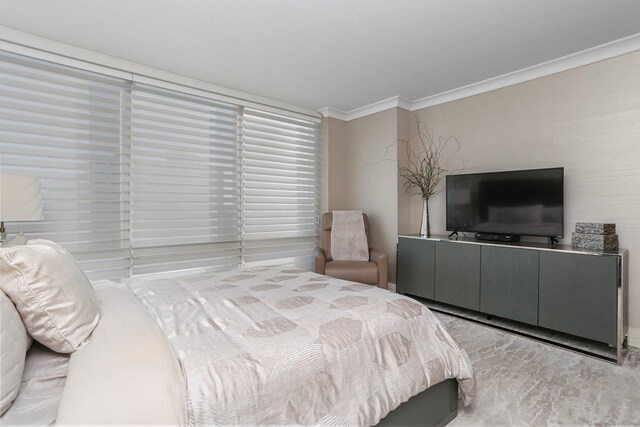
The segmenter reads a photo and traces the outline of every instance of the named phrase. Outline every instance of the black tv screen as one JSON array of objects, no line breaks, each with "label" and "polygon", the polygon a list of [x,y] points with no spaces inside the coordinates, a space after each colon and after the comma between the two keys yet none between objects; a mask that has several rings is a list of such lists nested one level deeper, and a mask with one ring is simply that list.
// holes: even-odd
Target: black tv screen
[{"label": "black tv screen", "polygon": [[448,231],[464,231],[497,234],[509,234],[552,237],[563,237],[563,194],[564,168],[550,168],[544,169],[453,175],[446,176],[446,221]]}]

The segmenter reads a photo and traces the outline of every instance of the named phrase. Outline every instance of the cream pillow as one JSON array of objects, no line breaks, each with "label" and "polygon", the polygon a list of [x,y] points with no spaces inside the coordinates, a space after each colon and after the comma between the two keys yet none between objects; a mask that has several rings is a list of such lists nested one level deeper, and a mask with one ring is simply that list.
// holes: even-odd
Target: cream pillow
[{"label": "cream pillow", "polygon": [[92,286],[71,254],[55,243],[43,240],[28,240],[27,245],[7,248],[0,251],[0,284],[3,290],[15,305],[30,335],[42,344],[57,352],[70,353],[83,346],[96,326],[100,317],[98,305]]},{"label": "cream pillow", "polygon": [[26,353],[31,343],[31,340],[14,305],[4,292],[0,292],[0,416],[4,414],[18,394],[25,363]]}]

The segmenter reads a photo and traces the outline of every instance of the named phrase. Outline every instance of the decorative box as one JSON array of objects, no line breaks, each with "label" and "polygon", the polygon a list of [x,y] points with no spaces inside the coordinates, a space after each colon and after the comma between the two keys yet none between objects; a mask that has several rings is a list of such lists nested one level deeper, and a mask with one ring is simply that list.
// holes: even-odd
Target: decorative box
[{"label": "decorative box", "polygon": [[600,234],[580,233],[574,232],[572,235],[572,246],[579,248],[585,249],[602,251],[613,250],[618,250],[618,235],[614,234]]},{"label": "decorative box", "polygon": [[608,223],[577,222],[575,229],[575,233],[584,234],[609,235],[614,235],[616,232],[616,224]]}]

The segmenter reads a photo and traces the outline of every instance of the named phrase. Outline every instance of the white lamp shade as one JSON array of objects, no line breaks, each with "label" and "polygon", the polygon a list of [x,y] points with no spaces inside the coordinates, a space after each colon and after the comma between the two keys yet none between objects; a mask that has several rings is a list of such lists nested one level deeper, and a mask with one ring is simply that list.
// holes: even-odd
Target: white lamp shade
[{"label": "white lamp shade", "polygon": [[6,222],[23,221],[38,221],[43,219],[43,214],[40,179],[36,177],[0,174],[0,221]]}]

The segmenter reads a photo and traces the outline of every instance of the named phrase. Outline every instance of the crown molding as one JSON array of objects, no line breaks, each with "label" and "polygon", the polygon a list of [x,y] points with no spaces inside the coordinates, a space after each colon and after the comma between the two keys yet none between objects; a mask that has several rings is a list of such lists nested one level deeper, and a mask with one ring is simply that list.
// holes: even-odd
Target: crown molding
[{"label": "crown molding", "polygon": [[413,100],[397,96],[373,103],[347,112],[326,108],[318,110],[325,116],[324,111],[339,111],[339,115],[334,116],[330,115],[325,117],[332,117],[348,121],[396,107],[404,108],[410,111],[414,111],[479,94],[521,83],[609,59],[633,52],[640,51],[640,33],[630,36],[529,67],[444,92]]},{"label": "crown molding", "polygon": [[406,98],[399,96],[395,96],[346,112],[328,107],[317,110],[320,113],[325,117],[329,117],[339,119],[344,121],[348,121],[363,117],[397,107],[409,110],[412,104],[412,101]]},{"label": "crown molding", "polygon": [[346,115],[348,120],[352,120],[397,107],[407,109],[412,105],[412,101],[406,98],[399,96],[395,96],[349,111]]},{"label": "crown molding", "polygon": [[331,118],[338,119],[344,121],[348,121],[347,115],[348,113],[340,110],[331,108],[330,107],[326,107],[321,109],[317,110],[323,117],[327,118]]},{"label": "crown molding", "polygon": [[411,111],[413,111],[494,90],[558,73],[605,60],[636,51],[640,50],[640,33],[581,51],[559,58],[489,79],[431,96],[418,99],[413,102]]}]

